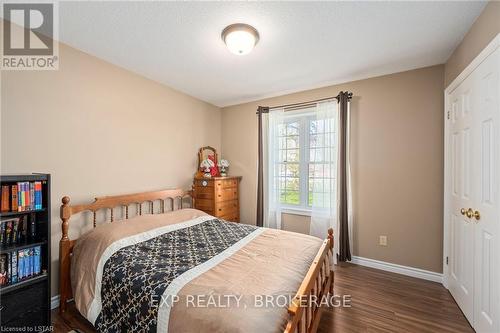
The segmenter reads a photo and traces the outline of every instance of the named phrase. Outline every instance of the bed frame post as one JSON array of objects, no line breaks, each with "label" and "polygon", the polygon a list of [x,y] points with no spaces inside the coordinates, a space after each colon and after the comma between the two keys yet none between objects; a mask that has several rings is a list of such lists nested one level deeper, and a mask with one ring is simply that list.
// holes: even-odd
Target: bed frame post
[{"label": "bed frame post", "polygon": [[62,205],[60,209],[60,214],[62,221],[62,237],[60,241],[60,250],[59,254],[60,268],[60,277],[61,277],[59,282],[60,286],[60,302],[59,309],[60,313],[65,312],[67,300],[71,297],[71,286],[69,283],[71,242],[68,236],[69,223],[69,219],[71,215],[71,209],[69,205],[70,198],[66,196],[62,198]]},{"label": "bed frame post", "polygon": [[189,192],[189,194],[191,198],[191,208],[195,209],[195,186],[196,185],[192,184],[191,189]]},{"label": "bed frame post", "polygon": [[[334,243],[333,228],[329,228],[328,231],[329,249],[331,252],[332,258],[335,254],[333,250],[334,248]],[[329,292],[333,297],[334,293],[333,289],[334,287],[334,274],[333,267],[331,267],[330,272],[331,282],[329,286]]]}]

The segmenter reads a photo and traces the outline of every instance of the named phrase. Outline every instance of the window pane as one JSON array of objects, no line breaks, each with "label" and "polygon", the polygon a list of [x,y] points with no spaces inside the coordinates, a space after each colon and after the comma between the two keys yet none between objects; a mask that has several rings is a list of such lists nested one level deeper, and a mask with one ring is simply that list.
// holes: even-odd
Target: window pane
[{"label": "window pane", "polygon": [[312,178],[317,178],[324,177],[324,170],[326,167],[322,164],[309,164],[309,177]]},{"label": "window pane", "polygon": [[297,191],[287,191],[286,194],[286,203],[288,204],[297,205],[300,203],[300,199],[299,192]]},{"label": "window pane", "polygon": [[279,136],[283,136],[286,135],[286,128],[285,124],[278,124],[278,134]]},{"label": "window pane", "polygon": [[337,158],[336,141],[336,121],[334,117],[330,119],[316,119],[310,121],[308,130],[309,134],[309,146],[308,183],[308,191],[307,202],[309,206],[322,207],[327,208],[331,203],[331,193],[335,188],[336,167],[335,162]]},{"label": "window pane", "polygon": [[330,134],[326,134],[325,136],[324,134],[324,143],[325,147],[329,147],[333,144],[331,143],[335,143],[335,139],[334,135]]},{"label": "window pane", "polygon": [[299,192],[297,191],[292,191],[288,190],[286,191],[282,191],[281,194],[280,199],[281,203],[292,205],[297,205],[300,203],[300,199]]},{"label": "window pane", "polygon": [[324,161],[324,157],[325,149],[323,148],[310,148],[310,161],[313,162],[322,162]]},{"label": "window pane", "polygon": [[322,193],[312,193],[312,200],[311,205],[313,205],[317,207],[323,207],[324,194]]},{"label": "window pane", "polygon": [[310,134],[324,133],[324,124],[323,120],[319,119],[321,120],[312,120],[310,124]]},{"label": "window pane", "polygon": [[299,189],[299,179],[297,178],[287,178],[286,181],[286,191],[292,190],[294,191],[298,191]]},{"label": "window pane", "polygon": [[334,148],[325,148],[323,152],[324,159],[322,159],[326,162],[331,162],[335,161],[337,152],[336,151]]},{"label": "window pane", "polygon": [[332,206],[331,198],[331,194],[329,193],[324,193],[323,198],[323,200],[322,207],[326,208],[330,208],[331,204]]},{"label": "window pane", "polygon": [[300,170],[299,164],[293,164],[289,163],[291,164],[287,164],[286,169],[287,167],[287,171],[286,174],[288,177],[299,178],[299,168]]},{"label": "window pane", "polygon": [[286,135],[290,136],[291,135],[299,135],[299,122],[290,122],[292,123],[288,123],[286,127]]},{"label": "window pane", "polygon": [[279,182],[279,186],[282,191],[286,190],[285,189],[286,183],[286,178],[282,177],[280,177]]},{"label": "window pane", "polygon": [[335,180],[324,179],[324,192],[319,192],[311,191],[311,187],[315,185],[310,185],[310,190],[308,196],[308,205],[323,208],[335,208],[335,197],[331,195],[335,195],[335,191],[332,192],[328,189],[331,187],[335,187],[336,185]]},{"label": "window pane", "polygon": [[286,161],[289,162],[299,162],[299,149],[288,149],[287,152],[286,157]]},{"label": "window pane", "polygon": [[323,184],[323,191],[326,193],[330,193],[331,189],[331,179],[329,179],[325,178]]},{"label": "window pane", "polygon": [[278,157],[278,161],[281,162],[286,162],[286,150],[279,150]]},{"label": "window pane", "polygon": [[324,188],[323,184],[324,180],[320,178],[321,179],[319,179],[314,178],[309,180],[309,186],[311,191],[316,192],[324,192]]},{"label": "window pane", "polygon": [[286,137],[279,137],[278,139],[279,145],[279,149],[286,149]]},{"label": "window pane", "polygon": [[284,164],[280,164],[279,167],[278,175],[281,177],[287,176],[286,175],[286,165]]},{"label": "window pane", "polygon": [[324,165],[324,177],[327,178],[336,178],[336,173],[335,169],[336,169],[334,164],[330,164],[330,163]]},{"label": "window pane", "polygon": [[286,148],[289,149],[298,149],[299,147],[299,136],[289,136],[287,137],[286,138]]},{"label": "window pane", "polygon": [[315,159],[315,151],[316,149],[311,148],[309,152],[309,156],[310,154],[309,158],[310,162],[316,162]]},{"label": "window pane", "polygon": [[316,134],[310,136],[310,147],[325,147],[325,135],[323,134]]}]

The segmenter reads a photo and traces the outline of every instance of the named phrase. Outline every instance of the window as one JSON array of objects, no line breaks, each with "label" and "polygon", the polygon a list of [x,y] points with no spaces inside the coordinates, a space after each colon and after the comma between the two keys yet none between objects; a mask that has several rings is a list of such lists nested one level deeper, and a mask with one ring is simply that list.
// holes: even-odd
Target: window
[{"label": "window", "polygon": [[336,123],[334,118],[317,119],[314,109],[309,108],[298,112],[287,112],[282,123],[278,124],[277,136],[278,148],[275,170],[275,183],[279,188],[280,204],[287,208],[305,210],[310,210],[312,206],[319,207],[328,206],[335,185],[336,171]]}]

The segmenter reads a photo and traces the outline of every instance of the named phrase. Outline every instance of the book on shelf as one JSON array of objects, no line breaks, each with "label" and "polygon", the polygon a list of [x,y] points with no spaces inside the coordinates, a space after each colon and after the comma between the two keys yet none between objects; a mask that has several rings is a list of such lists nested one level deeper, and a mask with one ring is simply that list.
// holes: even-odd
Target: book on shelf
[{"label": "book on shelf", "polygon": [[42,272],[41,265],[41,246],[35,246],[34,249],[34,262],[35,272],[33,272],[37,275],[41,273]]},{"label": "book on shelf", "polygon": [[17,283],[18,281],[18,256],[17,251],[12,251],[10,255],[10,259],[9,264],[10,262],[9,268],[10,266],[9,275],[9,283]]},{"label": "book on shelf", "polygon": [[28,241],[28,231],[27,216],[20,216],[19,219],[19,234],[18,239],[20,243]]},{"label": "book on shelf", "polygon": [[12,245],[12,229],[13,219],[10,219],[6,221],[2,223],[4,223],[6,224],[5,231],[5,245]]},{"label": "book on shelf", "polygon": [[34,210],[39,210],[43,208],[43,194],[42,196],[43,186],[41,181],[36,181],[32,182],[18,182],[12,185],[2,185],[1,192],[1,212],[20,212]]},{"label": "book on shelf", "polygon": [[10,210],[10,206],[9,201],[10,203],[9,196],[10,196],[9,191],[9,186],[7,185],[2,185],[1,188],[1,199],[0,210],[3,212],[7,212]]},{"label": "book on shelf", "polygon": [[41,257],[41,245],[19,250],[0,255],[0,286],[9,285],[40,275],[42,272]]},{"label": "book on shelf", "polygon": [[18,185],[12,185],[11,188],[11,210],[14,211],[18,211]]},{"label": "book on shelf", "polygon": [[1,254],[0,257],[0,286],[8,283],[8,258],[7,254]]},{"label": "book on shelf", "polygon": [[0,245],[6,244],[5,243],[5,236],[6,228],[6,224],[2,222],[1,224],[0,222]]},{"label": "book on shelf", "polygon": [[28,241],[35,241],[40,237],[37,237],[37,230],[36,215],[37,214],[33,213],[29,215],[23,215],[18,217],[8,218],[3,218],[0,221],[0,246],[8,246],[26,243]]},{"label": "book on shelf", "polygon": [[17,251],[17,274],[18,280],[22,280],[24,277],[24,262],[25,264],[24,255],[24,250],[21,250]]},{"label": "book on shelf", "polygon": [[36,239],[37,232],[36,227],[36,216],[34,213],[32,214],[31,215],[29,227],[29,235],[32,240]]},{"label": "book on shelf", "polygon": [[16,219],[12,221],[12,227],[11,244],[17,244],[19,240],[18,238],[19,220],[20,219]]}]

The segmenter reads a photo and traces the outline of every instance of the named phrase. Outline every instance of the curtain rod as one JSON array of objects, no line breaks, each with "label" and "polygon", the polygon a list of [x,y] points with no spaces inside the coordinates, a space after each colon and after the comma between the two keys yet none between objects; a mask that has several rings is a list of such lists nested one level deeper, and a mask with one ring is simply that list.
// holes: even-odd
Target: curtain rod
[{"label": "curtain rod", "polygon": [[[268,113],[270,109],[279,108],[293,108],[305,105],[316,103],[333,99],[339,99],[341,94],[345,93],[341,91],[339,95],[330,97],[313,100],[309,101],[296,103],[281,105],[270,107],[259,106],[257,110],[256,114],[264,113]],[[353,94],[352,92],[345,92],[346,95],[347,93],[347,99],[351,101]]]}]

